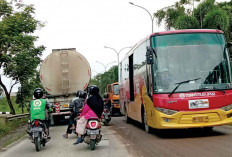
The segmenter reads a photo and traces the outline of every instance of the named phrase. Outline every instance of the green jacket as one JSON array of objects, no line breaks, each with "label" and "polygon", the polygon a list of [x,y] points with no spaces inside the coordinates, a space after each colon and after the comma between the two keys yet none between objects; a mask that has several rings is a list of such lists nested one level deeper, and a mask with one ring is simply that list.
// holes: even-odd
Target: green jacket
[{"label": "green jacket", "polygon": [[36,120],[34,119],[44,120],[46,119],[45,114],[46,112],[45,111],[46,109],[50,110],[49,105],[48,105],[46,100],[44,99],[36,99],[32,101],[31,100],[30,107],[30,113],[31,121]]}]

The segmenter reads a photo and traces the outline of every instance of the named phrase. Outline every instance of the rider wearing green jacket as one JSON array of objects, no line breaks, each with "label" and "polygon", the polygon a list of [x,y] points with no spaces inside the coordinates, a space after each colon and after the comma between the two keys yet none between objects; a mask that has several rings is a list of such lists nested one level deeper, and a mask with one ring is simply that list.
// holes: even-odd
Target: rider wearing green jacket
[{"label": "rider wearing green jacket", "polygon": [[46,99],[43,99],[43,92],[41,88],[36,88],[34,91],[34,97],[35,99],[30,102],[30,121],[32,122],[34,120],[41,120],[45,125],[45,131],[48,136],[49,134],[49,119],[48,112],[51,112],[51,108],[50,107],[49,102],[46,101]]}]

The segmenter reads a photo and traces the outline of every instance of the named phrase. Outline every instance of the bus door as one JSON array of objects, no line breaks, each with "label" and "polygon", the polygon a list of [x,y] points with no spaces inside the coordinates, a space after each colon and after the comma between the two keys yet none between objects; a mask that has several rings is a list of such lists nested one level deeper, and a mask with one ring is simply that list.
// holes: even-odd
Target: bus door
[{"label": "bus door", "polygon": [[133,61],[133,53],[129,58],[129,91],[130,97],[128,107],[129,114],[133,116],[134,117],[135,112],[135,108],[133,104],[134,104],[134,76]]}]

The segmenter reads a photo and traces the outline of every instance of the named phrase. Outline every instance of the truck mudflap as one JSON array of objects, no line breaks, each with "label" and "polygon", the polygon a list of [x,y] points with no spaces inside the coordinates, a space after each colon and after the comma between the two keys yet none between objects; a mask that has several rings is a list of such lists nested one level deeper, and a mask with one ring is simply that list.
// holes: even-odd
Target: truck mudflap
[{"label": "truck mudflap", "polygon": [[52,116],[59,115],[68,115],[72,113],[69,111],[66,112],[64,112],[52,113]]}]

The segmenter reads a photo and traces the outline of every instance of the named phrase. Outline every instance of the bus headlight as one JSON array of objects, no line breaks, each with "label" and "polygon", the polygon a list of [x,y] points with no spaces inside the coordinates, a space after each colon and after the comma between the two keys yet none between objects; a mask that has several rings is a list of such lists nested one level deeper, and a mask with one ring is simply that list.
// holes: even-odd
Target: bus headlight
[{"label": "bus headlight", "polygon": [[163,113],[168,115],[172,115],[178,112],[179,111],[167,109],[158,107],[156,107],[157,110]]},{"label": "bus headlight", "polygon": [[232,104],[225,106],[221,108],[222,110],[227,111],[231,110],[232,108]]}]

